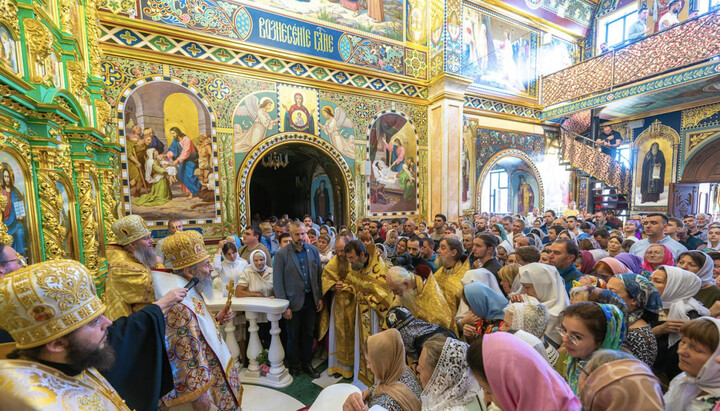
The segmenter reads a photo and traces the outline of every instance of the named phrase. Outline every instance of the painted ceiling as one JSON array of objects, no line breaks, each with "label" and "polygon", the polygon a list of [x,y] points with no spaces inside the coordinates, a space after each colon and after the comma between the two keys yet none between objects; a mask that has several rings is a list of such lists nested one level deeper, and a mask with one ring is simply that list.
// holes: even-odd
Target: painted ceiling
[{"label": "painted ceiling", "polygon": [[605,120],[610,120],[623,117],[628,117],[644,113],[665,109],[671,107],[677,107],[691,105],[699,105],[711,101],[717,101],[720,97],[720,75],[704,80],[685,84],[651,93],[648,93],[625,99],[618,100],[611,103],[604,107],[599,116]]}]

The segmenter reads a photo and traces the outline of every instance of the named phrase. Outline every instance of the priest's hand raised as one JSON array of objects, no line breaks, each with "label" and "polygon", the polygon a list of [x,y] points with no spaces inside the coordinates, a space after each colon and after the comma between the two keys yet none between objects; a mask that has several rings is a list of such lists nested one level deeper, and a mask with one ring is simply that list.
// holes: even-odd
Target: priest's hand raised
[{"label": "priest's hand raised", "polygon": [[173,289],[153,303],[160,307],[163,311],[175,304],[178,303],[184,299],[188,291],[184,288],[176,288],[178,289]]}]

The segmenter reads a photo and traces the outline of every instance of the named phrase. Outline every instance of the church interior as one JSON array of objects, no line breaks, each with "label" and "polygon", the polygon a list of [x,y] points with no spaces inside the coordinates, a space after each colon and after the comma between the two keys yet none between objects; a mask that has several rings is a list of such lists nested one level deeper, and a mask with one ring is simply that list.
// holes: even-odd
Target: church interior
[{"label": "church interior", "polygon": [[[114,246],[122,243],[115,227],[125,216],[141,216],[155,244],[177,231],[171,222],[202,235],[205,248],[193,251],[223,260],[227,241],[237,242],[237,253],[254,227],[276,241],[278,219],[312,218],[313,237],[334,255],[337,236],[360,237],[376,221],[387,251],[388,226],[401,238],[392,253],[410,245],[405,224],[407,220],[431,233],[438,214],[461,242],[467,221],[475,226],[480,218],[521,217],[529,229],[552,226],[555,214],[591,220],[599,212],[626,223],[657,212],[678,219],[703,215],[709,227],[720,218],[720,0],[0,0],[0,168],[2,175],[0,241],[12,247],[27,265],[73,259],[83,264],[92,276],[97,296],[109,305]],[[236,318],[218,328],[238,368],[243,410],[354,409],[319,405],[322,390],[341,382],[367,389],[374,383],[366,358],[368,340],[356,341],[354,369],[332,368],[332,342],[315,340],[313,364],[321,375],[289,373],[284,305],[267,306],[235,296],[224,305],[228,290],[206,303],[213,312],[230,307]],[[387,329],[374,314],[373,302],[358,305],[358,322],[369,321],[371,330]],[[315,327],[323,329],[334,306],[327,300]],[[259,344],[266,323],[271,347]],[[345,327],[364,334],[354,317]],[[275,248],[265,264],[277,267]],[[706,239],[709,250],[720,251],[720,245]],[[551,222],[544,221],[546,210],[553,210]],[[163,405],[184,409],[170,401]]]}]

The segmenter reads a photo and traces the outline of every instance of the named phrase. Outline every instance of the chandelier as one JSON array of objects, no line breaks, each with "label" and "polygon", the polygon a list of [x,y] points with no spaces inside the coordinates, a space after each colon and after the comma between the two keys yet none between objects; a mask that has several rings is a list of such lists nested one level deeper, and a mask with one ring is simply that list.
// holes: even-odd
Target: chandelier
[{"label": "chandelier", "polygon": [[282,154],[278,153],[271,153],[262,159],[261,164],[265,167],[271,167],[276,170],[279,168],[285,168],[289,163],[287,154],[284,155],[284,160]]}]

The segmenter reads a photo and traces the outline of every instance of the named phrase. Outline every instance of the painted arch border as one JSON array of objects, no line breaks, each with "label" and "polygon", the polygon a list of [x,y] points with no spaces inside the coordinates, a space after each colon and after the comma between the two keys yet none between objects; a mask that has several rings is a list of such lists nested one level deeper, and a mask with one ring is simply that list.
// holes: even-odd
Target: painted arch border
[{"label": "painted arch border", "polygon": [[[219,169],[219,161],[217,127],[217,116],[209,100],[201,90],[178,77],[167,75],[152,74],[140,77],[126,85],[120,93],[113,115],[117,120],[118,137],[116,142],[123,147],[120,155],[121,163],[121,172],[122,202],[124,215],[132,215],[128,170],[122,168],[123,164],[127,165],[127,154],[125,150],[125,125],[123,116],[125,105],[129,97],[137,90],[143,86],[153,83],[162,82],[171,83],[183,87],[199,99],[207,110],[210,118],[212,147],[213,153],[213,171],[215,175],[215,219],[182,220],[183,224],[189,225],[204,224],[222,224],[221,195]],[[148,226],[161,226],[166,224],[166,220],[152,220],[146,222]]]},{"label": "painted arch border", "polygon": [[538,196],[538,208],[543,211],[544,207],[544,185],[541,174],[535,163],[529,155],[521,150],[513,149],[504,149],[492,155],[484,166],[476,184],[476,192],[477,210],[482,212],[482,188],[484,180],[486,179],[492,169],[498,162],[507,157],[515,157],[520,159],[526,163],[531,169],[538,183],[538,187],[540,192]]},{"label": "painted arch border", "polygon": [[369,174],[365,186],[365,197],[366,203],[365,212],[367,216],[374,217],[379,217],[414,216],[419,214],[419,200],[420,196],[419,177],[420,174],[419,169],[420,141],[418,133],[412,118],[401,111],[394,109],[388,109],[377,113],[372,119],[369,124],[366,131],[366,147],[365,160],[370,162],[370,135],[372,129],[379,118],[386,114],[395,114],[405,118],[412,128],[415,137],[416,145],[414,156],[414,172],[415,174],[414,179],[416,188],[415,211],[384,212],[380,213],[372,213],[370,201],[370,181]]},{"label": "painted arch border", "polygon": [[291,132],[274,135],[263,140],[250,150],[243,160],[236,176],[236,190],[238,202],[238,232],[243,232],[251,215],[251,209],[248,201],[250,193],[249,178],[266,153],[281,146],[292,144],[303,144],[318,149],[332,159],[342,172],[344,177],[347,194],[345,201],[346,213],[346,219],[352,232],[355,232],[357,216],[356,199],[356,188],[352,171],[344,157],[332,144],[318,136],[306,133]]}]

